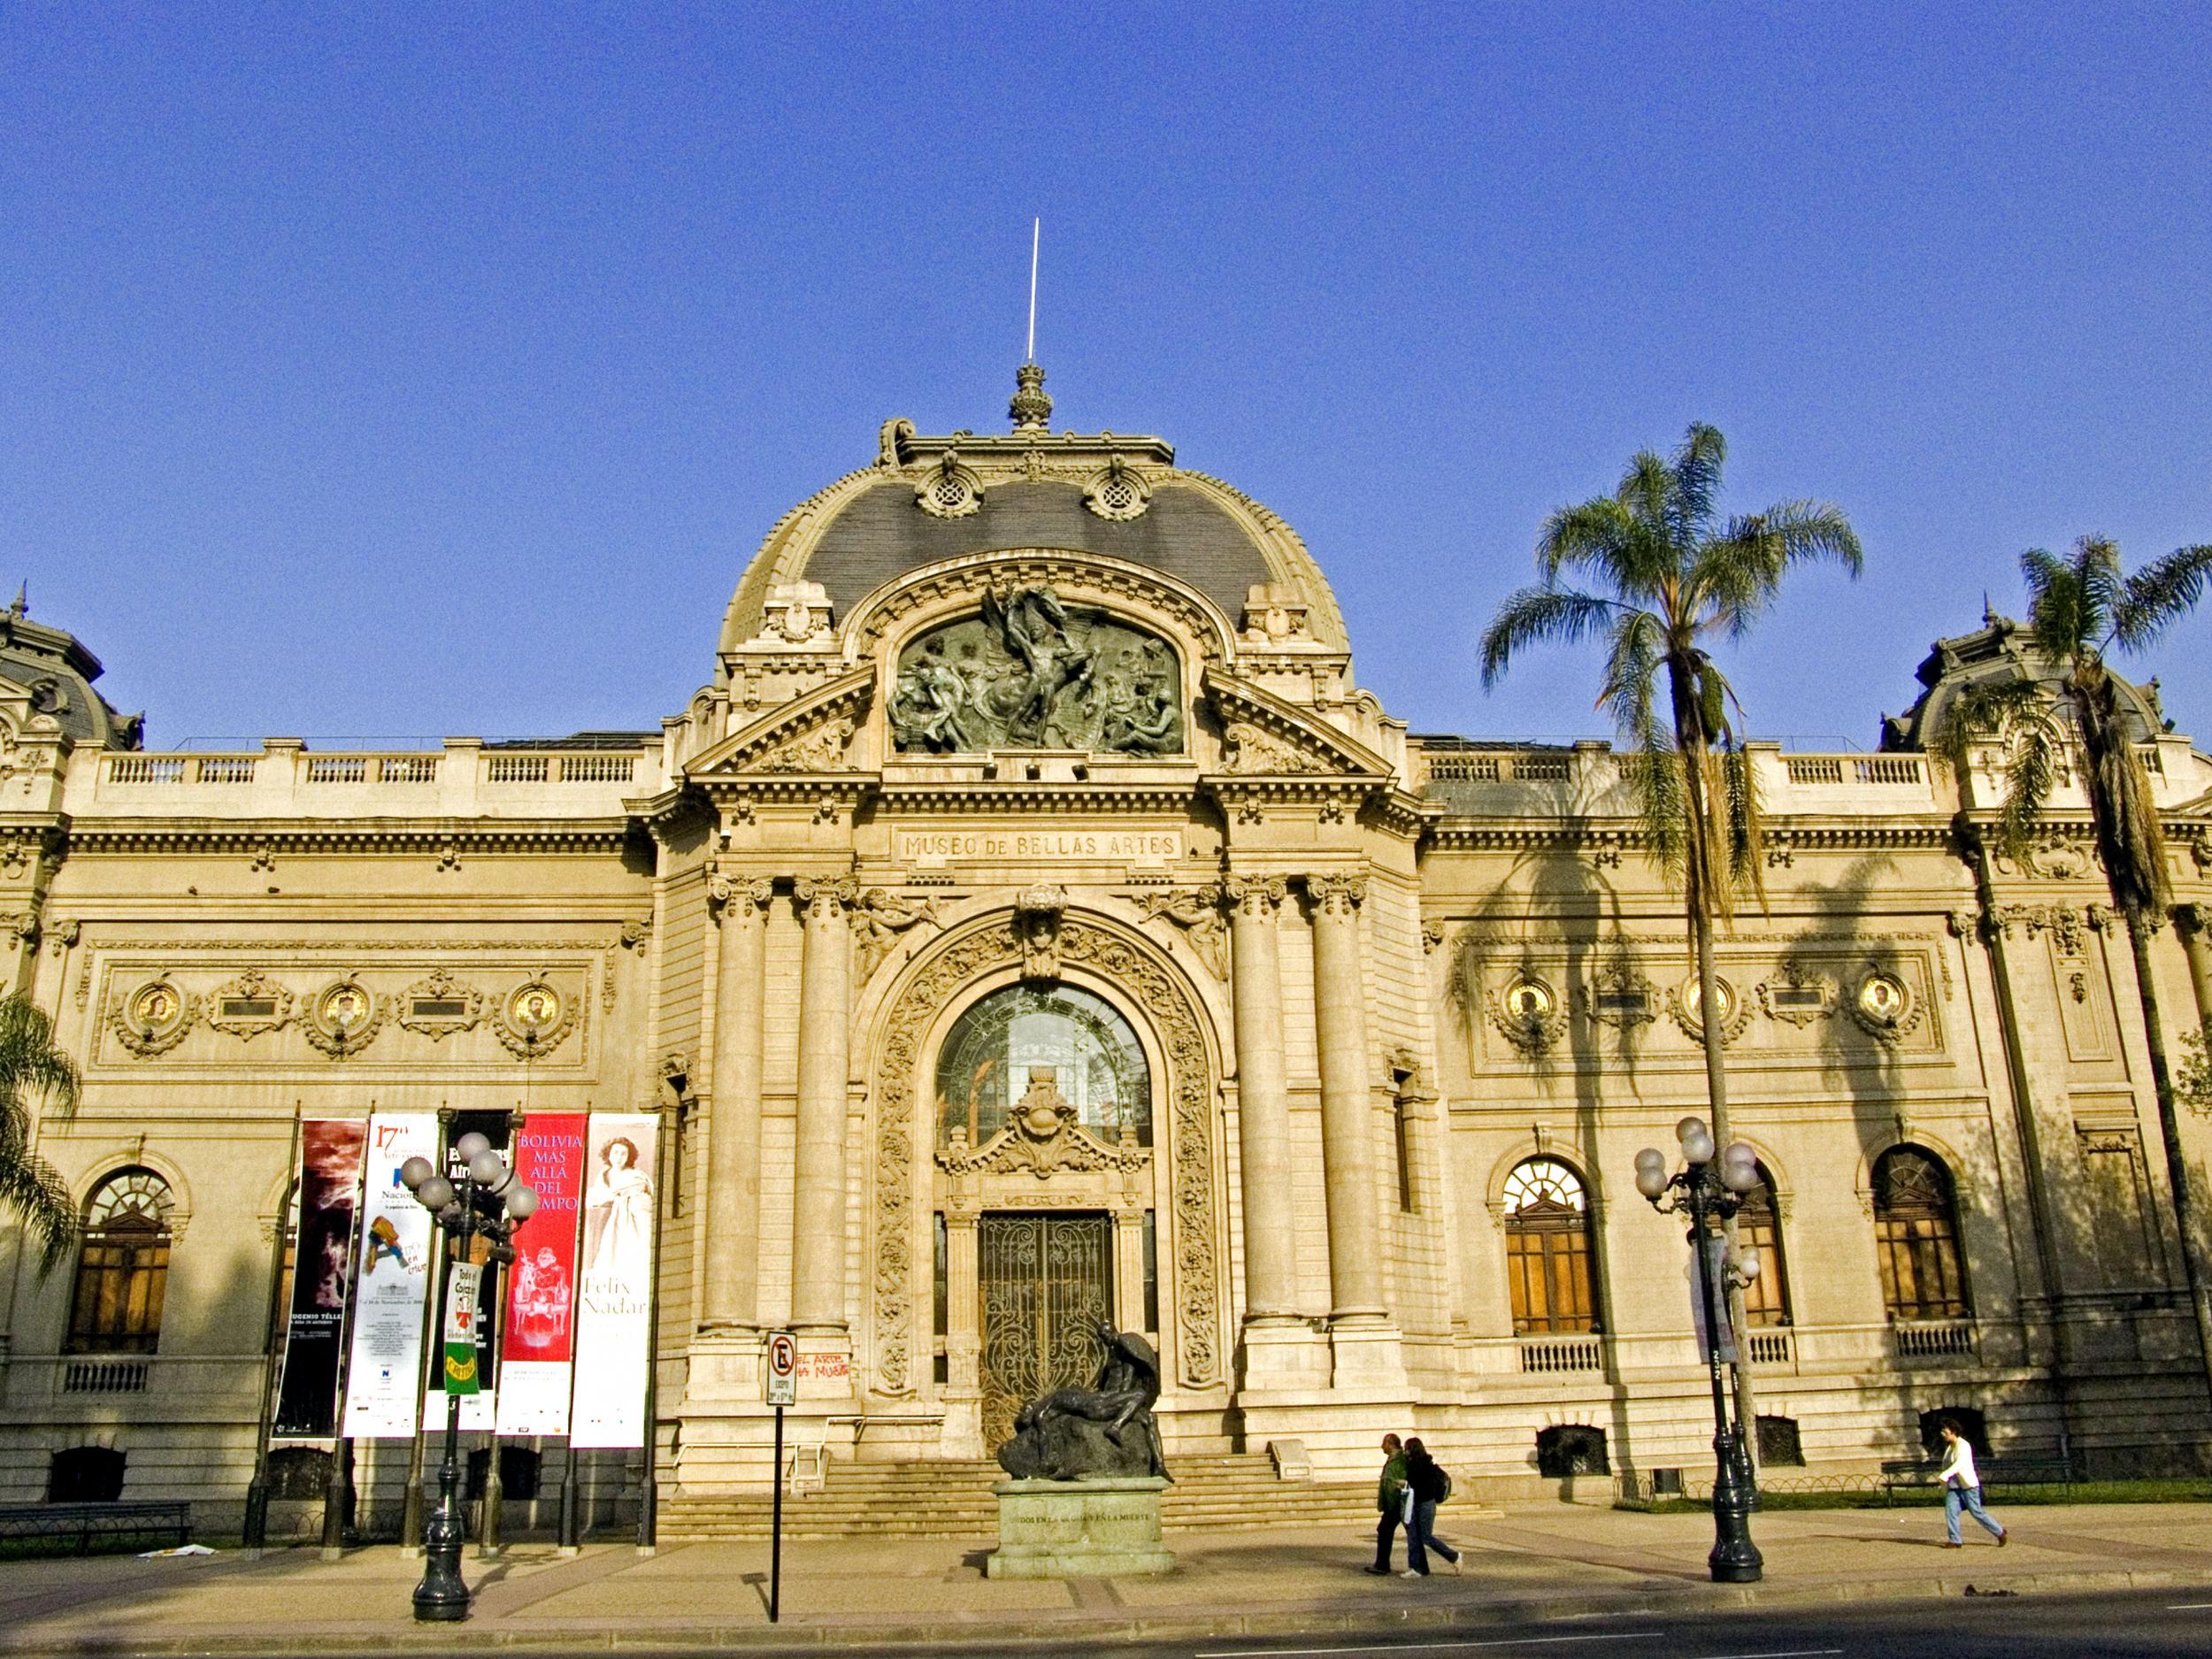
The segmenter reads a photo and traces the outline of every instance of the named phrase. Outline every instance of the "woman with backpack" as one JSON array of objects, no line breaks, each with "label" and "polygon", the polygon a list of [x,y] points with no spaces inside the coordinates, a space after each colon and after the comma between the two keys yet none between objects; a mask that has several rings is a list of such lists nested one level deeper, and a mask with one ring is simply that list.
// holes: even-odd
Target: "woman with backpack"
[{"label": "woman with backpack", "polygon": [[1408,1439],[1403,1446],[1406,1463],[1406,1526],[1409,1567],[1401,1576],[1412,1578],[1429,1575],[1425,1552],[1433,1551],[1457,1573],[1461,1568],[1461,1553],[1434,1537],[1432,1529],[1436,1506],[1448,1497],[1451,1488],[1449,1475],[1429,1455],[1422,1441],[1417,1437]]}]

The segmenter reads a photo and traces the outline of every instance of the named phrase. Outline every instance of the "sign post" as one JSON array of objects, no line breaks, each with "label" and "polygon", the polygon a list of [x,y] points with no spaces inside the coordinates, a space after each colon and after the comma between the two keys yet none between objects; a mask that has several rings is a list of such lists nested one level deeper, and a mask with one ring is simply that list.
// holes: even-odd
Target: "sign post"
[{"label": "sign post", "polygon": [[774,1408],[772,1517],[772,1563],[769,1619],[772,1624],[780,1618],[780,1544],[783,1485],[782,1457],[785,1407],[796,1403],[796,1338],[788,1331],[777,1331],[768,1333],[767,1364],[764,1373],[765,1402]]}]

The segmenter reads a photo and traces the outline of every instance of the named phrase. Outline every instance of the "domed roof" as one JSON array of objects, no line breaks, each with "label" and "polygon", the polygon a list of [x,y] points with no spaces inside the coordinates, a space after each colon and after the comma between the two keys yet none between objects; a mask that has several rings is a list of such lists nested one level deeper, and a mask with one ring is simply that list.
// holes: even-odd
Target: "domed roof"
[{"label": "domed roof", "polygon": [[119,715],[92,687],[103,672],[101,662],[70,633],[30,620],[20,594],[12,605],[0,611],[0,681],[22,688],[32,718],[50,717],[73,742],[107,749],[134,749],[140,747],[143,717]]},{"label": "domed roof", "polygon": [[[2064,675],[2061,667],[2039,655],[2024,627],[2013,619],[1985,611],[1983,627],[1971,633],[1935,641],[1916,673],[1924,691],[1903,716],[1884,716],[1879,747],[1891,751],[1926,749],[1939,733],[1952,704],[1966,687],[1995,680],[2036,680],[2055,696]],[[2114,680],[2132,741],[2147,742],[2165,727],[2154,679],[2140,688],[2114,674]]]},{"label": "domed roof", "polygon": [[[1287,588],[1309,607],[1311,636],[1325,647],[1346,649],[1343,623],[1325,579],[1295,533],[1275,514],[1217,480],[1175,466],[1173,448],[1156,437],[1050,432],[1018,394],[1011,434],[921,436],[903,419],[885,423],[875,465],[842,478],[778,521],[737,586],[725,619],[719,649],[727,654],[758,633],[771,589],[803,581],[820,584],[841,626],[865,596],[907,572],[956,559],[1002,550],[1048,549],[1105,557],[1159,571],[1206,595],[1237,626],[1254,587]],[[1023,390],[1049,406],[1035,386],[1042,374],[1025,368]]]}]

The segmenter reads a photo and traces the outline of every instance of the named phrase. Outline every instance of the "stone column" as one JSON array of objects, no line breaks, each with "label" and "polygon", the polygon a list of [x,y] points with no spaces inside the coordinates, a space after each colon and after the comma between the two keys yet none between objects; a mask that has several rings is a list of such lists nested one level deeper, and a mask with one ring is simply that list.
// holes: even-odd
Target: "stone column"
[{"label": "stone column", "polygon": [[1284,1061],[1277,920],[1286,886],[1280,878],[1228,878],[1224,886],[1233,913],[1233,985],[1247,1320],[1279,1321],[1294,1317],[1294,1266],[1288,1099]]},{"label": "stone column", "polygon": [[2212,1024],[2212,911],[2203,905],[2187,904],[2176,908],[2177,930],[2182,941],[2191,977],[2200,1024]]},{"label": "stone column", "polygon": [[799,1331],[841,1332],[846,1328],[843,1275],[845,1255],[845,1151],[849,1065],[850,945],[847,916],[856,894],[854,881],[802,878],[795,887],[803,926],[795,1165],[792,1318]]},{"label": "stone column", "polygon": [[1306,887],[1311,908],[1333,1322],[1373,1323],[1385,1316],[1380,1221],[1376,1195],[1373,1114],[1357,911],[1367,892],[1364,878],[1348,876],[1309,877]]},{"label": "stone column", "polygon": [[757,1322],[764,979],[766,914],[773,887],[769,880],[715,876],[710,882],[710,898],[720,907],[720,942],[711,1107],[702,1186],[705,1193],[705,1260],[701,1324],[702,1331],[742,1330]]}]

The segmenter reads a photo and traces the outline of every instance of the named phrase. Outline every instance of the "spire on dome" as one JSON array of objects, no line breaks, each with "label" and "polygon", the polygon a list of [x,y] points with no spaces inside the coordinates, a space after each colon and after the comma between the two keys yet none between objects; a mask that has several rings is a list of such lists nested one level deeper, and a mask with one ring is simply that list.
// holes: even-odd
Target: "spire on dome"
[{"label": "spire on dome", "polygon": [[1041,388],[1046,373],[1034,361],[1023,364],[1017,370],[1018,388],[1010,403],[1009,411],[1017,432],[1047,430],[1053,401]]}]

